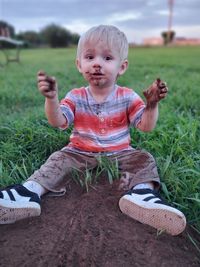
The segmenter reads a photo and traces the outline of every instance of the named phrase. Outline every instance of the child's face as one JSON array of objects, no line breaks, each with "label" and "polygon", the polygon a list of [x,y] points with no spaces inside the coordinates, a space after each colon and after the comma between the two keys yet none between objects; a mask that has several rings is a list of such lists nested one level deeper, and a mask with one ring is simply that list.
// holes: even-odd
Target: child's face
[{"label": "child's face", "polygon": [[77,59],[77,67],[84,77],[89,83],[90,87],[106,88],[110,87],[114,85],[118,76],[123,74],[127,68],[128,63],[127,60],[122,62],[116,49],[109,49],[104,42],[99,42],[95,44],[89,43],[85,44],[82,49],[82,52],[79,59]]}]

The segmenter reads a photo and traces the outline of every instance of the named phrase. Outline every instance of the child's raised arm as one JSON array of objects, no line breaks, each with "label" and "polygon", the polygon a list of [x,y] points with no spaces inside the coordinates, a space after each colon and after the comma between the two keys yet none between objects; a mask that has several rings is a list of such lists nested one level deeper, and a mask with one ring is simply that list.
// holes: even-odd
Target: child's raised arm
[{"label": "child's raised arm", "polygon": [[155,127],[158,117],[158,102],[162,99],[166,97],[168,90],[168,89],[165,82],[164,82],[159,79],[157,79],[148,89],[143,92],[144,95],[146,99],[146,107],[144,112],[142,116],[141,122],[138,124],[138,128],[143,131],[150,131]]},{"label": "child's raised arm", "polygon": [[45,72],[41,71],[39,71],[37,75],[38,86],[38,90],[42,93],[41,94],[45,96],[45,112],[49,123],[54,127],[61,127],[66,124],[66,119],[63,114],[60,107],[58,97],[58,89],[56,81],[54,77],[47,76]]}]

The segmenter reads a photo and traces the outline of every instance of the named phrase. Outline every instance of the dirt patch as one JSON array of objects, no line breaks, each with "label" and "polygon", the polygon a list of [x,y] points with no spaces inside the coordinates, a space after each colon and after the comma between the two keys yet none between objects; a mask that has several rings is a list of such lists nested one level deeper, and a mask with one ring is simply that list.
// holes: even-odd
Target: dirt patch
[{"label": "dirt patch", "polygon": [[110,185],[102,179],[100,183],[94,187],[87,193],[82,190],[78,185],[73,184],[69,185],[68,193],[63,197],[51,197],[45,196],[42,200],[42,216],[23,220],[11,225],[0,225],[0,267],[44,266],[51,267],[65,266],[74,267],[88,267],[92,266],[103,267],[124,267],[137,266],[172,267],[176,266],[180,267],[200,267],[200,255],[193,245],[187,237],[187,232],[189,228],[182,234],[176,237],[173,237],[164,233],[158,236],[153,228],[142,224],[127,217],[121,213],[118,207],[118,200],[121,194],[117,189],[117,184]]}]

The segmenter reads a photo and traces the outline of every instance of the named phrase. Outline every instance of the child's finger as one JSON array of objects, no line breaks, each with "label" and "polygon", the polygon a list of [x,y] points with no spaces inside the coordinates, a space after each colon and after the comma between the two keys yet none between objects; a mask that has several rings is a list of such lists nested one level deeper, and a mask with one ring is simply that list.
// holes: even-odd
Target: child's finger
[{"label": "child's finger", "polygon": [[40,82],[38,86],[40,91],[43,92],[57,91],[56,90],[54,86],[50,86],[52,85],[47,82]]},{"label": "child's finger", "polygon": [[38,71],[37,76],[46,76],[46,74],[43,70],[39,70],[41,71]]},{"label": "child's finger", "polygon": [[167,87],[167,83],[163,81],[159,78],[157,78],[155,82],[156,84],[159,88],[160,89],[166,87]]},{"label": "child's finger", "polygon": [[159,89],[166,88],[167,86],[168,85],[164,82],[159,85]]},{"label": "child's finger", "polygon": [[41,88],[41,90],[45,87],[46,88],[50,87],[49,81],[48,83],[46,80],[40,80],[42,81],[38,81],[38,86],[40,90]]},{"label": "child's finger", "polygon": [[37,77],[37,81],[38,83],[42,81],[46,81],[46,76],[44,75],[40,75]]},{"label": "child's finger", "polygon": [[38,83],[40,87],[45,86],[49,86],[49,82],[47,82],[44,80],[40,81]]},{"label": "child's finger", "polygon": [[46,76],[46,80],[51,83],[55,83],[55,78],[50,76]]},{"label": "child's finger", "polygon": [[48,88],[50,87],[43,87],[45,86],[41,87],[41,90],[40,90],[42,93],[46,93],[52,91]]},{"label": "child's finger", "polygon": [[39,82],[43,81],[50,82],[51,84],[52,80],[51,77],[44,75],[38,75],[37,80]]},{"label": "child's finger", "polygon": [[37,76],[38,81],[44,81],[45,80],[51,83],[55,83],[55,77],[53,77],[46,75],[46,73],[45,72],[41,70],[41,72],[40,70],[37,74],[38,78]]},{"label": "child's finger", "polygon": [[159,95],[159,98],[162,99],[166,97],[167,95],[167,93],[163,93]]},{"label": "child's finger", "polygon": [[38,82],[38,86],[43,85],[50,86],[48,87],[54,88],[56,85],[56,81],[54,77],[39,75],[37,80]]},{"label": "child's finger", "polygon": [[42,82],[43,81],[49,84],[49,86],[54,87],[56,85],[56,81],[54,77],[46,76],[38,76],[38,82]]},{"label": "child's finger", "polygon": [[168,92],[168,87],[165,87],[160,89],[160,94],[159,95],[160,99],[165,98]]},{"label": "child's finger", "polygon": [[47,90],[43,90],[42,92],[41,90],[42,95],[48,98],[52,98],[55,97],[56,93],[56,91],[49,90],[51,91]]},{"label": "child's finger", "polygon": [[160,88],[160,93],[167,93],[168,91],[168,87],[162,87],[164,88]]},{"label": "child's finger", "polygon": [[161,87],[166,86],[167,86],[167,83],[163,81],[162,80],[159,86]]}]

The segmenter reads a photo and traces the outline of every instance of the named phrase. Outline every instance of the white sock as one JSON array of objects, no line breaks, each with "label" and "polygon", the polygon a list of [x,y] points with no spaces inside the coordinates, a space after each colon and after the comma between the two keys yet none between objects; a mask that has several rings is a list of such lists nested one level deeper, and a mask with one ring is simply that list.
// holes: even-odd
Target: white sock
[{"label": "white sock", "polygon": [[152,189],[153,191],[154,187],[154,186],[152,182],[149,182],[145,183],[137,184],[136,187],[135,185],[133,189]]},{"label": "white sock", "polygon": [[35,193],[40,197],[48,191],[49,190],[46,190],[43,186],[38,183],[34,181],[27,181],[22,185],[26,188],[31,191]]}]

